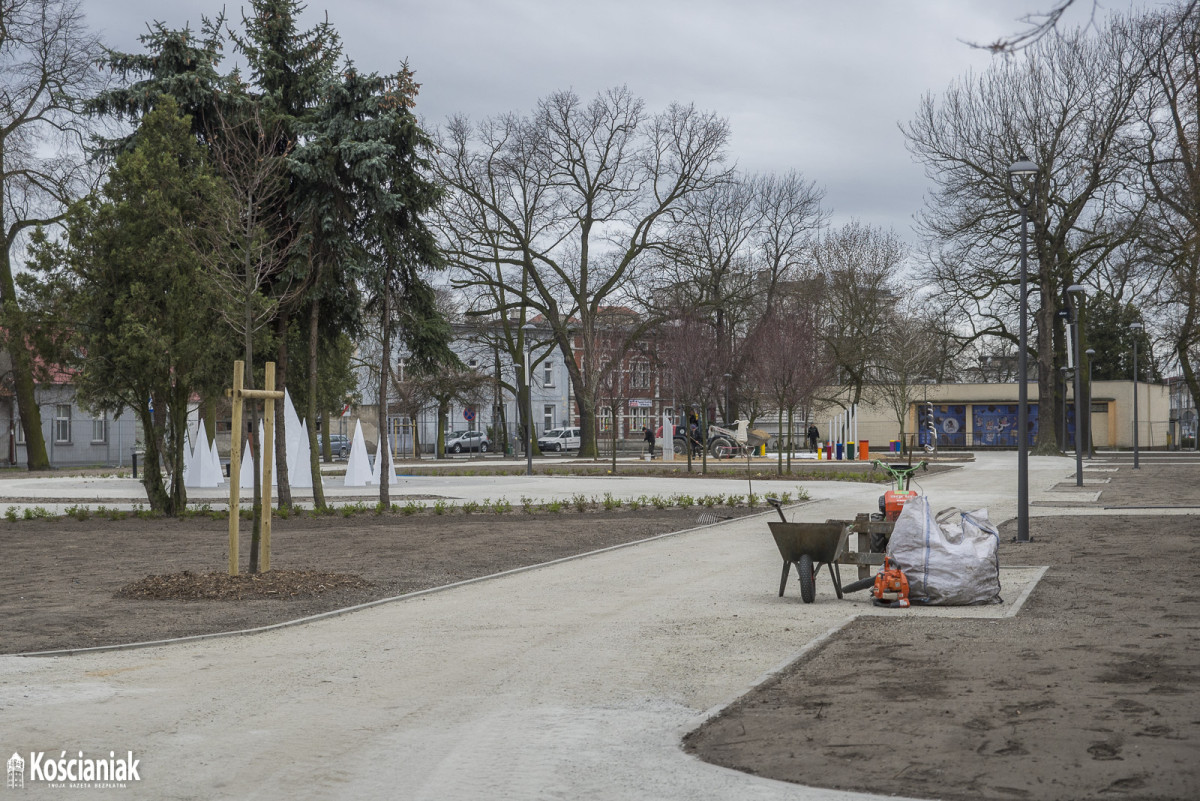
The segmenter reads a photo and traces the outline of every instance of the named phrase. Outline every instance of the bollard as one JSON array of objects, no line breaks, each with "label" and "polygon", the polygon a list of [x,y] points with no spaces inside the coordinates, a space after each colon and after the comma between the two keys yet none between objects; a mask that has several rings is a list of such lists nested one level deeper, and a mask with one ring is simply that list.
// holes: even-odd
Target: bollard
[{"label": "bollard", "polygon": [[869,461],[869,441],[864,440],[858,443],[858,459],[862,461]]},{"label": "bollard", "polygon": [[132,454],[132,474],[133,478],[137,478],[138,474],[138,468],[137,453],[135,450]]}]

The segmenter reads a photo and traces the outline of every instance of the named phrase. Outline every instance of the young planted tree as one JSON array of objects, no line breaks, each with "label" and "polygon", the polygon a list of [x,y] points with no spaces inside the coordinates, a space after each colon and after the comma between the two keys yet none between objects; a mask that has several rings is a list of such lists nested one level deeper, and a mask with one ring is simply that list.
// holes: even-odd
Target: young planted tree
[{"label": "young planted tree", "polygon": [[791,473],[793,448],[792,435],[796,410],[811,405],[814,394],[829,381],[833,373],[833,364],[817,325],[818,314],[809,304],[786,304],[758,326],[751,341],[751,350],[754,356],[750,369],[753,381],[778,410],[780,437],[782,442],[786,414],[788,435],[780,448],[777,470],[781,475],[784,470],[784,446],[787,450],[786,471]]},{"label": "young planted tree", "polygon": [[931,321],[912,311],[899,311],[890,316],[888,323],[888,334],[877,356],[876,386],[872,387],[872,394],[893,413],[898,425],[900,442],[906,442],[906,425],[909,409],[920,396],[919,392],[926,384],[936,383],[943,355],[938,345],[939,341]]},{"label": "young planted tree", "polygon": [[[688,427],[687,410],[697,409],[700,422],[698,435],[702,462],[701,472],[706,474],[708,449],[706,439],[708,427],[708,409],[723,383],[724,367],[718,357],[718,343],[714,330],[708,321],[695,314],[681,311],[673,322],[665,324],[660,330],[659,355],[664,373],[668,376],[673,396],[678,401],[679,417],[677,424],[684,428],[687,444],[688,473],[692,472],[692,433]],[[664,442],[664,447],[673,446]]]},{"label": "young planted tree", "polygon": [[[143,120],[134,150],[119,155],[102,191],[72,207],[66,241],[58,245],[39,235],[34,248],[38,277],[23,284],[45,314],[48,330],[60,332],[55,359],[76,372],[78,395],[90,407],[118,414],[131,409],[142,423],[146,456],[145,487],[151,508],[172,516],[182,512],[187,500],[182,478],[188,406],[194,394],[212,392],[223,383],[235,349],[224,334],[216,309],[221,304],[201,275],[202,267],[186,231],[214,213],[226,189],[204,161],[204,153],[190,132],[188,119],[177,115],[174,102],[167,98]],[[166,465],[166,484],[160,468]]]},{"label": "young planted tree", "polygon": [[20,412],[20,424],[25,437],[27,464],[30,470],[47,469],[49,464],[35,392],[34,364],[24,310],[16,291],[14,255],[28,233],[39,226],[54,225],[64,220],[70,204],[87,192],[96,176],[83,155],[89,131],[80,112],[83,100],[102,86],[103,78],[93,67],[102,50],[96,38],[87,31],[78,3],[68,0],[0,0],[0,331],[12,362],[13,389]]}]

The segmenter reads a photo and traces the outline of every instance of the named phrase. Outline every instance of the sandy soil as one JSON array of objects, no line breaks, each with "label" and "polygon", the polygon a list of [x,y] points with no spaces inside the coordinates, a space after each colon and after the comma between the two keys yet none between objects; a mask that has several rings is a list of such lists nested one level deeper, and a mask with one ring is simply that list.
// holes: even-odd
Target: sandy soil
[{"label": "sandy soil", "polygon": [[[271,571],[295,571],[274,595],[230,591],[217,598],[179,598],[193,588],[218,586],[212,575],[181,588],[178,575],[186,571],[200,577],[227,572],[227,522],[204,517],[112,520],[102,517],[0,521],[0,654],[135,642],[262,626],[697,526],[702,510],[695,508],[674,510],[525,512],[434,515],[427,511],[418,515],[360,513],[349,517],[294,517],[273,522]],[[180,589],[164,601],[153,592],[121,591],[133,582]],[[248,523],[243,525],[241,545],[244,572],[249,546]],[[723,517],[747,514],[748,508],[714,510]],[[176,579],[145,582],[146,577],[170,575]],[[307,571],[339,574],[334,581]]]},{"label": "sandy soil", "polygon": [[[1196,799],[1200,793],[1200,648],[1200,533],[1197,515],[1032,518],[1030,545],[1009,544],[1015,526],[1002,526],[1002,562],[1051,566],[1017,618],[985,621],[923,618],[916,607],[907,619],[862,619],[687,737],[686,748],[708,761],[761,775],[808,785],[920,797],[1026,799],[1096,798]],[[1136,472],[1123,465],[1094,505],[1110,507],[1200,506],[1200,464],[1174,466],[1145,464]]]}]

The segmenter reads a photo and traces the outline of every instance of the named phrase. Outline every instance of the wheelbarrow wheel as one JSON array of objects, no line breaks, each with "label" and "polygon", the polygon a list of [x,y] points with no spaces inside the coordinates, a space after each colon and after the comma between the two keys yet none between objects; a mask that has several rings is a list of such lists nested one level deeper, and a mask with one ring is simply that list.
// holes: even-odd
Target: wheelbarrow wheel
[{"label": "wheelbarrow wheel", "polygon": [[796,562],[802,599],[806,603],[812,603],[815,599],[815,575],[813,562],[811,556],[807,554],[802,554]]}]

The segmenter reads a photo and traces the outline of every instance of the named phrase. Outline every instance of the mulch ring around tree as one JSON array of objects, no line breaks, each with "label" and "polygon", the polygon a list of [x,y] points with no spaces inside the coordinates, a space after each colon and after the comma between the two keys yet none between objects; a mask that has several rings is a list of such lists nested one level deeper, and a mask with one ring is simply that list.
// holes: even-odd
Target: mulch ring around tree
[{"label": "mulch ring around tree", "polygon": [[113,595],[117,598],[149,600],[218,600],[289,599],[303,597],[319,597],[330,591],[344,589],[370,589],[374,584],[357,575],[303,570],[273,570],[265,573],[230,576],[224,573],[197,573],[186,570],[180,573],[147,576],[142,579],[125,585]]}]

